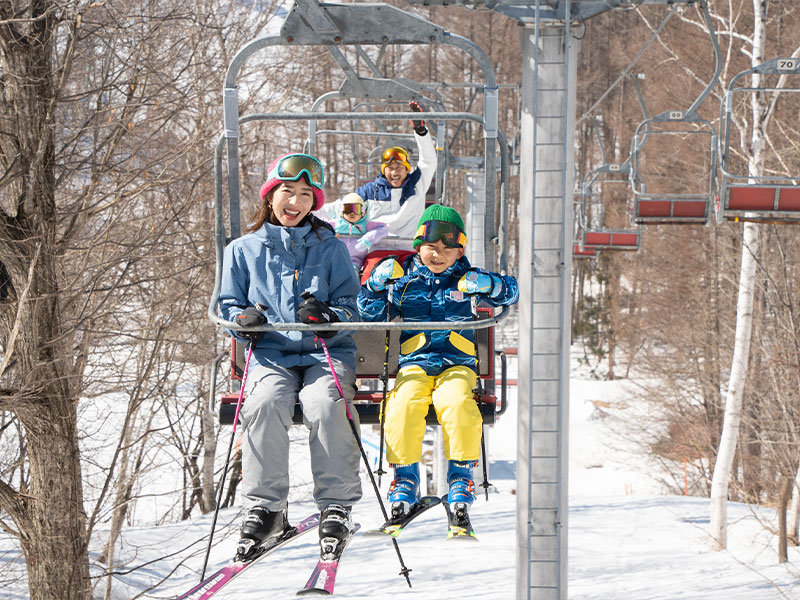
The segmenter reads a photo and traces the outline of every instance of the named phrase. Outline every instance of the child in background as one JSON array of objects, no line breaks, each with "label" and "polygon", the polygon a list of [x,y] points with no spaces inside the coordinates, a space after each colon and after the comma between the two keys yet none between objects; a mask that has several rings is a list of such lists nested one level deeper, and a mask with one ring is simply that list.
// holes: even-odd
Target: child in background
[{"label": "child in background", "polygon": [[373,246],[388,234],[388,227],[383,223],[368,220],[367,208],[362,197],[355,193],[350,193],[341,198],[341,211],[338,217],[332,222],[337,238],[345,243],[356,271],[360,273],[365,257]]},{"label": "child in background", "polygon": [[[432,402],[442,429],[445,456],[448,460],[448,502],[465,516],[474,499],[473,468],[479,459],[482,430],[482,417],[473,396],[477,375],[477,362],[474,329],[441,331],[423,331],[403,330],[400,337],[399,373],[386,405],[385,432],[387,459],[394,469],[394,477],[389,494],[393,519],[400,518],[420,499],[419,463],[426,426],[425,418]],[[392,257],[377,265],[359,293],[358,308],[364,321],[384,321],[387,315],[387,285],[390,279],[395,280],[392,313],[399,314],[411,328],[414,321],[444,321],[467,322],[472,320],[470,296],[476,295],[493,307],[517,303],[519,291],[515,278],[471,267],[464,254],[467,241],[462,218],[453,208],[433,204],[424,211],[419,221],[413,244],[418,253],[407,258],[402,268]]]}]

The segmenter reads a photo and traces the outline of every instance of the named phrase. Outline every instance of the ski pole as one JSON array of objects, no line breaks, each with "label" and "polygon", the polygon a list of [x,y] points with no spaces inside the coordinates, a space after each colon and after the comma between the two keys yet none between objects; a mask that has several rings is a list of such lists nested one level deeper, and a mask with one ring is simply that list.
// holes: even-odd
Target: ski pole
[{"label": "ski pole", "polygon": [[[481,415],[481,451],[482,461],[483,481],[480,486],[484,488],[485,498],[488,502],[489,497],[488,490],[491,484],[488,481],[487,459],[484,430],[483,418]],[[477,373],[476,382],[476,391],[480,400],[482,393],[482,387],[480,375],[480,366],[478,346],[478,334],[476,329],[475,332],[476,366]],[[470,297],[472,320],[474,322],[478,320],[477,307],[477,296],[473,295]]]},{"label": "ski pole", "polygon": [[[338,391],[340,395],[340,399],[344,401],[346,413],[355,439],[363,460],[381,509],[385,521],[390,520],[383,503],[380,492],[373,474],[369,466],[369,462],[359,436],[356,426],[336,372],[329,352],[325,340],[320,337],[316,338],[320,343],[332,374]],[[402,557],[397,540],[392,538],[393,545],[397,554],[401,567],[400,575],[405,577],[409,587],[412,587],[409,575],[411,569],[407,568]]]},{"label": "ski pole", "polygon": [[[388,384],[390,345],[390,331],[388,328],[385,333],[384,363],[383,368],[383,387],[381,404],[380,409],[380,430],[379,453],[379,461],[378,468],[375,472],[378,476],[378,487],[381,483],[381,476],[387,473],[382,468],[385,434],[385,414]],[[394,286],[391,282],[387,291],[387,323],[391,321],[391,314]]]},{"label": "ski pole", "polygon": [[222,498],[222,494],[226,477],[228,471],[230,458],[233,445],[241,407],[243,400],[245,386],[253,350],[253,342],[248,342],[248,352],[245,363],[235,414],[232,431],[219,489],[218,495],[207,546],[202,570],[200,578],[201,583],[205,578],[205,574],[212,544],[216,524]]}]

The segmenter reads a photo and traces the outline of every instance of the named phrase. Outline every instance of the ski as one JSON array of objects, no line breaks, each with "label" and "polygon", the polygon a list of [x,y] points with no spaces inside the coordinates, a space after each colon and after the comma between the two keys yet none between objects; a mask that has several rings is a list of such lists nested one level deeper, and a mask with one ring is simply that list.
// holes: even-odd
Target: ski
[{"label": "ski", "polygon": [[411,508],[408,513],[397,519],[390,519],[378,528],[373,530],[366,531],[363,535],[366,537],[374,537],[389,536],[397,538],[411,521],[427,510],[441,503],[441,499],[437,496],[424,496],[415,504]]},{"label": "ski", "polygon": [[321,555],[306,585],[295,594],[299,596],[326,596],[333,595],[335,580],[340,559],[345,549],[360,527],[359,523],[354,523],[349,535],[337,543],[335,549],[326,549],[325,540],[321,540]]},{"label": "ski", "polygon": [[448,520],[448,527],[447,540],[451,540],[476,542],[479,541],[470,521],[467,511],[459,508],[457,502],[455,511],[452,509],[445,494],[441,499],[443,505],[447,514]]},{"label": "ski", "polygon": [[258,561],[274,552],[296,538],[318,527],[320,515],[316,513],[308,517],[295,526],[290,528],[271,544],[257,548],[253,557],[246,561],[234,558],[226,565],[205,579],[187,592],[177,597],[176,600],[206,600],[210,598],[231,581],[245,570]]}]

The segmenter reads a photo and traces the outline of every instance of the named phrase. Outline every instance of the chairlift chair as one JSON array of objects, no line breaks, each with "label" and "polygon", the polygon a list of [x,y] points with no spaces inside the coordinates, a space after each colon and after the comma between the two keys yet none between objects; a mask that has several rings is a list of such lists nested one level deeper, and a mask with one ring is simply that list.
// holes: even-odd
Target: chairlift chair
[{"label": "chairlift chair", "polygon": [[[754,74],[786,77],[800,75],[800,58],[775,58],[752,68],[741,72],[731,79],[721,104],[721,120],[723,133],[720,143],[720,168],[721,174],[720,197],[716,207],[716,220],[769,222],[774,223],[800,223],[800,173],[786,174],[751,175],[746,173],[733,173],[731,144],[734,116],[734,94],[739,92],[754,93],[773,92],[783,94],[798,94],[800,88],[776,86],[740,86],[739,81],[743,78]],[[752,131],[752,125],[746,131]]]},{"label": "chairlift chair", "polygon": [[[716,194],[717,137],[716,130],[711,122],[699,116],[697,110],[701,103],[710,93],[719,80],[721,69],[721,52],[709,12],[708,3],[704,1],[701,6],[706,26],[710,34],[715,56],[715,71],[707,86],[687,110],[669,110],[644,120],[637,128],[632,142],[630,179],[634,197],[633,221],[638,224],[706,224],[709,218],[712,201]],[[648,188],[648,179],[653,179],[645,172],[643,151],[648,140],[658,139],[662,135],[682,136],[695,140],[700,139],[702,143],[693,144],[692,148],[701,150],[702,154],[708,157],[707,176],[699,189],[682,192],[672,192],[659,189]],[[670,173],[673,180],[676,174]]]},{"label": "chairlift chair", "polygon": [[[497,87],[492,66],[485,54],[477,45],[463,37],[451,34],[422,18],[385,4],[326,4],[324,11],[316,0],[296,0],[280,33],[257,38],[242,48],[232,61],[226,75],[223,93],[225,130],[217,144],[215,158],[215,238],[216,266],[214,290],[209,304],[208,315],[212,322],[223,329],[240,330],[239,324],[221,319],[217,314],[223,251],[227,243],[241,234],[238,138],[241,126],[258,121],[305,121],[315,124],[320,121],[406,121],[419,115],[412,112],[293,112],[253,114],[240,117],[236,80],[243,63],[257,51],[274,46],[325,45],[345,72],[352,87],[376,85],[357,77],[339,48],[343,45],[430,44],[447,44],[463,50],[478,62],[485,79],[482,115],[467,113],[426,112],[424,119],[436,122],[469,120],[478,123],[484,130],[485,145],[484,166],[486,194],[492,209],[486,211],[494,229],[494,201],[496,186],[496,144],[501,141],[501,203],[508,169],[508,150],[497,122]],[[457,323],[460,329],[475,329],[481,369],[480,378],[487,382],[477,400],[485,422],[491,423],[504,411],[506,382],[504,354],[495,352],[493,327],[508,315],[510,307],[503,307],[498,315],[491,309],[481,309],[478,321]],[[358,350],[356,375],[360,378],[376,378],[382,373],[370,362],[376,357],[383,357],[383,336],[375,333],[390,330],[396,340],[398,331],[409,327],[401,322],[380,323],[351,322],[314,326],[298,323],[272,323],[254,328],[261,331],[298,331],[343,330],[354,331]],[[375,399],[370,392],[358,392],[355,401],[362,423],[377,423],[378,415]],[[232,339],[231,382],[235,389],[241,376],[236,372],[243,363],[242,346]],[[414,323],[413,329],[423,331],[453,329],[453,322]],[[219,417],[223,423],[232,422],[231,394],[223,396]],[[495,396],[494,355],[501,358],[500,403]],[[223,187],[228,191],[228,222],[226,227],[223,204]],[[227,185],[223,186],[223,154],[227,150]],[[212,381],[216,380],[217,360],[212,367]],[[316,140],[310,134],[311,148]],[[506,254],[502,247],[501,262]]]},{"label": "chairlift chair", "polygon": [[[636,131],[632,146],[632,167],[631,182],[634,198],[633,222],[637,224],[707,224],[709,217],[712,200],[716,194],[716,132],[711,122],[687,111],[668,111],[641,123]],[[654,192],[647,189],[647,183],[643,165],[642,152],[647,139],[651,140],[658,135],[676,135],[706,138],[705,144],[696,147],[708,149],[704,153],[709,157],[708,172],[704,187],[687,192],[667,192],[659,190]],[[689,124],[697,126],[684,129],[653,129],[655,123]]]},{"label": "chairlift chair", "polygon": [[[582,225],[579,239],[579,243],[582,249],[590,248],[594,250],[638,251],[641,244],[641,230],[637,228],[607,228],[603,226],[603,206],[599,201],[592,216],[592,188],[597,185],[620,183],[629,186],[630,158],[621,164],[614,163],[604,164],[587,173],[581,188],[581,215]],[[626,179],[601,179],[602,174],[611,174],[615,176],[626,176]]]}]

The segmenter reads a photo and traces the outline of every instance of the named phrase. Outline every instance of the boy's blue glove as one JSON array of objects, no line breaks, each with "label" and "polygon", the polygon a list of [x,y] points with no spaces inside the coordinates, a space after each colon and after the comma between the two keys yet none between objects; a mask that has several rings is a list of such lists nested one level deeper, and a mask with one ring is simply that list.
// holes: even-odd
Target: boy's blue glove
[{"label": "boy's blue glove", "polygon": [[468,270],[458,282],[457,289],[462,292],[468,294],[477,294],[495,296],[499,294],[502,290],[502,282],[492,275],[474,270]]},{"label": "boy's blue glove", "polygon": [[376,265],[369,277],[366,285],[371,291],[378,292],[384,291],[389,281],[398,279],[404,275],[404,271],[395,258],[390,256],[384,259]]}]

